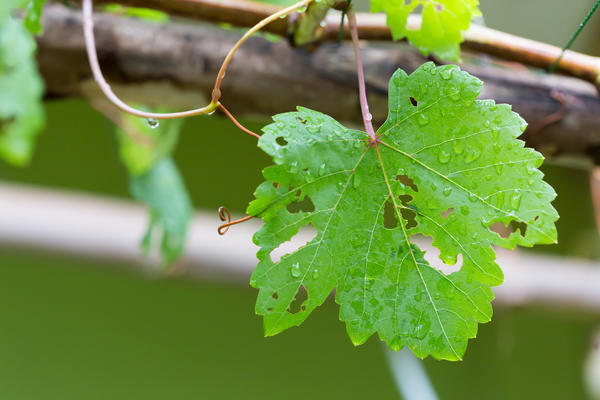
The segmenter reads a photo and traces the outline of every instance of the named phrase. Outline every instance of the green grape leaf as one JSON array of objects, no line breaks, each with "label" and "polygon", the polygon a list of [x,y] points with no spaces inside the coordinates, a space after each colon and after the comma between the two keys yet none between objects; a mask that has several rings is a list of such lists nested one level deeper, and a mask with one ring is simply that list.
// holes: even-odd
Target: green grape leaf
[{"label": "green grape leaf", "polygon": [[[254,237],[259,261],[250,281],[259,291],[255,311],[264,317],[265,335],[272,335],[299,324],[336,289],[335,298],[353,344],[360,345],[376,332],[395,351],[406,345],[419,357],[432,356],[439,359],[458,360],[464,354],[468,339],[476,336],[478,324],[491,320],[492,287],[504,281],[491,244],[509,248],[555,242],[557,213],[550,204],[556,194],[538,169],[544,157],[517,139],[527,125],[509,106],[488,100],[476,100],[483,83],[455,66],[436,67],[428,62],[408,76],[400,69],[392,76],[389,87],[389,117],[377,131],[380,143],[370,146],[367,133],[346,128],[325,114],[303,108],[273,117],[275,122],[265,127],[259,145],[276,163],[263,171],[266,181],[258,187],[247,213],[263,219],[264,224]],[[462,267],[451,273],[431,265],[413,239],[416,234],[431,237],[443,264],[452,265],[462,258]],[[316,236],[299,249],[274,262],[272,252],[310,224],[316,231]],[[492,230],[499,224],[519,226],[506,238]]]},{"label": "green grape leaf", "polygon": [[23,166],[29,161],[33,152],[36,135],[43,126],[45,118],[42,104],[43,84],[38,72],[34,56],[36,45],[30,33],[16,20],[11,16],[12,6],[16,7],[19,3],[10,1],[0,6],[0,157],[17,166]]},{"label": "green grape leaf", "polygon": [[[478,8],[479,0],[371,0],[371,11],[376,12],[385,11],[387,18],[387,22],[390,27],[394,41],[406,38],[412,43],[426,56],[432,51],[443,60],[458,60],[460,53],[460,44],[462,40],[462,32],[468,29],[472,18],[481,14]],[[408,15],[422,5],[422,17],[420,29],[408,29],[407,24]]]},{"label": "green grape leaf", "polygon": [[155,240],[155,234],[160,235],[160,248],[165,265],[169,265],[179,257],[183,250],[188,225],[192,212],[192,205],[183,180],[175,164],[171,158],[164,158],[154,163],[150,170],[140,176],[131,176],[130,189],[135,198],[149,206],[151,219],[148,230],[143,240],[142,245],[146,252],[150,251]]},{"label": "green grape leaf", "polygon": [[[171,154],[177,143],[183,120],[179,119],[159,121],[154,121],[152,126],[146,120],[127,114],[121,114],[118,123],[117,136],[119,144],[119,151],[121,158],[131,175],[139,175],[146,172],[159,160]],[[157,113],[165,110],[157,109]],[[139,108],[145,109],[141,105]]]}]

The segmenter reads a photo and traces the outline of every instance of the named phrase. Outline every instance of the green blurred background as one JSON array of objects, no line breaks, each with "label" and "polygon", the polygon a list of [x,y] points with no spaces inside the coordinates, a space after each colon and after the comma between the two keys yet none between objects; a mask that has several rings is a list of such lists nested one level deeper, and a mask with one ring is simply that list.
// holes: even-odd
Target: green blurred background
[{"label": "green blurred background", "polygon": [[[272,338],[262,338],[261,320],[252,313],[256,292],[248,287],[219,285],[177,278],[149,278],[116,265],[18,249],[0,248],[0,399],[288,399],[390,399],[399,398],[381,346],[375,338],[357,349],[351,344],[337,315],[337,306],[330,300],[299,327]],[[478,338],[471,341],[463,363],[424,361],[441,399],[586,399],[582,372],[592,333],[600,326],[598,316],[555,310],[533,309],[499,309],[491,323],[481,326]],[[79,99],[47,102],[48,123],[30,167],[19,170],[0,163],[1,180],[128,198],[127,173],[119,160],[113,125]],[[243,211],[261,177],[260,170],[270,162],[256,147],[255,140],[217,116],[187,120],[175,156],[196,207],[211,210],[225,204],[233,211]],[[485,0],[482,5],[488,26],[561,45],[566,40],[593,2],[580,0],[570,2]],[[599,243],[593,222],[586,171],[546,165],[547,178],[559,194],[555,204],[561,215],[558,246],[536,248],[579,257],[600,258]],[[576,46],[577,50],[599,55],[600,14],[595,17]],[[245,121],[255,131],[267,121]]]}]

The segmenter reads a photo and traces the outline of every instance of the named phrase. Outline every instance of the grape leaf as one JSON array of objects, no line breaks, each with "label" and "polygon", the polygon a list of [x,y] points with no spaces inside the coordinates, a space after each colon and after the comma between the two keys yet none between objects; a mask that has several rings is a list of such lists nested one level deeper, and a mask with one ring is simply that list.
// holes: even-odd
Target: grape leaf
[{"label": "grape leaf", "polygon": [[179,257],[183,250],[188,225],[192,210],[191,202],[182,178],[175,164],[171,158],[165,158],[154,163],[151,169],[142,175],[130,177],[130,190],[136,199],[145,203],[150,207],[150,224],[142,243],[144,251],[149,252],[154,241],[154,235],[158,233],[163,236],[160,239],[160,247],[164,264],[169,265]]},{"label": "grape leaf", "polygon": [[[503,281],[502,270],[496,265],[492,244],[509,248],[556,242],[555,220],[559,217],[550,203],[556,194],[538,169],[544,157],[517,139],[527,125],[509,106],[488,100],[475,100],[483,86],[480,81],[454,66],[437,67],[427,62],[409,76],[398,69],[389,84],[389,117],[378,131],[380,143],[371,147],[366,133],[346,128],[328,116],[305,108],[275,116],[273,123],[265,127],[259,145],[276,163],[263,171],[266,181],[258,187],[247,211],[265,222],[253,239],[260,248],[257,254],[259,261],[250,283],[259,290],[255,311],[264,317],[265,335],[272,335],[299,324],[337,288],[335,298],[351,341],[358,346],[376,332],[395,351],[406,345],[419,357],[430,355],[439,359],[458,360],[464,354],[468,339],[476,336],[478,324],[491,319],[492,287]],[[458,271],[447,273],[430,265],[410,238],[419,234],[431,237],[443,263],[453,265],[460,253],[463,264]],[[274,262],[270,253],[308,224],[316,229],[316,236],[304,246]],[[512,224],[520,227],[506,238],[491,230],[495,224]],[[305,203],[300,212],[296,203]]]},{"label": "grape leaf", "polygon": [[0,156],[11,163],[20,166],[25,165],[31,157],[33,150],[35,136],[44,124],[44,112],[41,102],[43,91],[43,83],[38,73],[34,57],[36,46],[34,40],[21,23],[14,19],[11,15],[12,10],[19,2],[10,2],[0,5]]},{"label": "grape leaf", "polygon": [[[426,56],[432,51],[443,60],[458,60],[460,53],[460,44],[462,40],[462,31],[467,30],[473,17],[481,14],[478,8],[479,0],[371,0],[371,11],[376,12],[385,11],[387,16],[387,22],[390,27],[394,41],[406,38],[412,43]],[[408,15],[420,6],[423,6],[421,24],[420,29],[408,29],[407,24]]]}]

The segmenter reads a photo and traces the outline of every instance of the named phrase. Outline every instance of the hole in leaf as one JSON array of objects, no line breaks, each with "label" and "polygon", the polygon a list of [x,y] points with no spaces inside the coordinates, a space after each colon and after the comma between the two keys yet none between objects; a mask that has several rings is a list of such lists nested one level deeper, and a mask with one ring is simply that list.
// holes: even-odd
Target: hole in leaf
[{"label": "hole in leaf", "polygon": [[278,300],[279,296],[278,298],[278,294],[279,293],[275,292],[272,294],[272,298],[275,300]]},{"label": "hole in leaf", "polygon": [[272,307],[268,307],[267,310],[269,312],[273,311],[273,308]]},{"label": "hole in leaf", "polygon": [[446,218],[451,214],[454,212],[454,208],[450,208],[446,210],[441,212],[441,217],[445,219]]},{"label": "hole in leaf", "polygon": [[392,201],[391,200],[387,200],[384,207],[384,227],[387,229],[393,229],[397,227],[398,226],[398,222],[396,214],[394,209],[394,205]]},{"label": "hole in leaf", "polygon": [[416,220],[416,213],[414,210],[407,208],[402,208],[401,210],[401,214],[403,218],[407,221],[406,224],[406,228],[409,229],[416,227],[418,224]]},{"label": "hole in leaf", "polygon": [[276,143],[281,146],[284,146],[288,144],[288,142],[282,137],[280,136],[276,138]]},{"label": "hole in leaf", "polygon": [[414,97],[410,97],[410,103],[415,107],[419,106],[418,105],[418,102],[417,101]]},{"label": "hole in leaf", "polygon": [[440,271],[446,275],[459,271],[463,264],[463,256],[459,253],[456,258],[456,262],[452,264],[455,261],[453,257],[446,256],[445,259],[441,259],[439,249],[433,246],[433,238],[419,235],[417,236],[412,236],[411,240],[421,248],[425,252],[424,257],[430,266]]},{"label": "hole in leaf", "polygon": [[301,201],[296,201],[287,205],[287,209],[290,213],[295,214],[301,212],[311,212],[315,211],[315,207],[312,201],[309,196],[305,196],[303,200]]},{"label": "hole in leaf", "polygon": [[414,182],[411,178],[406,175],[397,175],[395,179],[404,185],[410,187],[413,191],[418,192],[418,189]]},{"label": "hole in leaf", "polygon": [[518,230],[521,236],[525,237],[527,229],[527,225],[525,222],[512,220],[507,226],[501,222],[496,222],[490,225],[489,228],[492,232],[495,232],[503,238],[508,238],[510,235]]},{"label": "hole in leaf", "polygon": [[280,183],[278,182],[273,182],[273,186],[276,190],[277,189],[280,187]]},{"label": "hole in leaf", "polygon": [[306,307],[303,303],[308,299],[308,295],[307,291],[304,286],[301,285],[295,297],[292,302],[289,306],[287,311],[293,314],[297,313],[306,309]]},{"label": "hole in leaf", "polygon": [[413,200],[413,197],[409,195],[399,195],[398,197],[402,204],[406,206],[409,203]]},{"label": "hole in leaf", "polygon": [[280,244],[280,246],[275,249],[271,251],[270,255],[271,259],[274,263],[279,262],[283,257],[296,251],[311,241],[316,237],[317,233],[313,226],[309,223],[308,225],[301,227],[296,235],[295,235],[289,240]]}]

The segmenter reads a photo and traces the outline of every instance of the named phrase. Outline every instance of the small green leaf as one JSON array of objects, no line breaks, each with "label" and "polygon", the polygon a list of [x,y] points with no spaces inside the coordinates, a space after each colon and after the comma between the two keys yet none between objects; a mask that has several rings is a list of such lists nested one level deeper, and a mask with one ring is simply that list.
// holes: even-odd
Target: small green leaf
[{"label": "small green leaf", "polygon": [[26,15],[24,21],[24,26],[28,29],[30,33],[37,35],[42,33],[41,19],[43,7],[47,0],[29,0],[27,3],[27,10]]},{"label": "small green leaf", "polygon": [[147,232],[142,243],[143,248],[148,252],[150,251],[156,235],[160,235],[160,247],[164,263],[168,266],[181,255],[184,246],[188,223],[192,213],[192,206],[185,185],[175,164],[171,158],[164,158],[155,163],[149,171],[139,176],[132,176],[130,183],[130,188],[132,193],[137,200],[143,202],[149,206],[151,219]]},{"label": "small green leaf", "polygon": [[35,137],[43,126],[45,118],[43,107],[41,103],[43,92],[43,83],[38,73],[34,56],[36,45],[31,35],[23,26],[10,15],[12,9],[10,4],[18,5],[9,1],[0,6],[0,156],[14,165],[23,166],[30,160],[35,142]]},{"label": "small green leaf", "polygon": [[[385,11],[387,15],[387,22],[390,27],[394,41],[406,38],[412,43],[426,56],[432,51],[443,60],[458,60],[460,55],[460,44],[462,40],[462,32],[468,29],[472,18],[481,14],[478,8],[479,0],[371,0],[371,8],[373,12]],[[406,28],[407,20],[409,14],[415,10],[422,5],[422,20],[420,29],[415,30]]]},{"label": "small green leaf", "polygon": [[[496,263],[492,245],[510,247],[556,242],[555,222],[559,216],[550,204],[556,194],[538,169],[544,157],[517,139],[527,125],[508,105],[496,104],[490,100],[476,100],[482,85],[480,81],[454,66],[435,67],[432,63],[426,63],[409,76],[399,69],[391,79],[389,89],[389,117],[377,132],[381,143],[370,145],[367,133],[346,128],[326,115],[306,109],[275,116],[273,123],[265,127],[259,145],[276,163],[263,171],[266,181],[258,187],[247,213],[264,219],[264,226],[254,235],[259,261],[250,283],[260,289],[255,311],[264,317],[265,335],[272,335],[299,324],[336,289],[336,301],[351,340],[358,346],[375,333],[395,351],[407,345],[418,357],[432,356],[439,359],[458,360],[464,354],[468,339],[476,336],[478,323],[488,322],[492,315],[490,286],[500,285],[504,276]],[[444,264],[453,265],[461,255],[462,265],[458,271],[447,273],[430,265],[421,249],[411,239],[416,235],[431,236]],[[274,262],[272,252],[309,224],[316,229],[316,236],[302,247]],[[496,224],[519,226],[506,238],[494,232]]]}]

